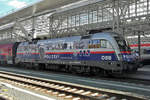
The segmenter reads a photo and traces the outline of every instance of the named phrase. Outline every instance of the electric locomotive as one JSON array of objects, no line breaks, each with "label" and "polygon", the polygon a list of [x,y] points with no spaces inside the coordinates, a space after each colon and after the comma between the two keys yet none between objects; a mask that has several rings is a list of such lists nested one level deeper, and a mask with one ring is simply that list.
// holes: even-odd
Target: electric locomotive
[{"label": "electric locomotive", "polygon": [[76,36],[61,38],[42,40],[35,41],[31,42],[21,42],[18,46],[16,50],[15,64],[25,65],[29,65],[35,68],[40,68],[56,70],[62,70],[75,72],[82,73],[86,72],[89,73],[98,73],[105,72],[113,74],[114,73],[122,73],[131,71],[134,72],[139,68],[138,64],[137,59],[131,51],[124,38],[119,34],[111,32],[101,32],[103,33],[89,34],[91,35],[81,36]]}]

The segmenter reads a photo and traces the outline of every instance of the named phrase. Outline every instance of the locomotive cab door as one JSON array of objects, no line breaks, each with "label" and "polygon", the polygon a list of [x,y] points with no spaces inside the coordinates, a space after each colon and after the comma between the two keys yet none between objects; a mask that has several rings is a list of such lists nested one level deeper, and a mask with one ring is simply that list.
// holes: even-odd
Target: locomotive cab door
[{"label": "locomotive cab door", "polygon": [[13,64],[12,59],[12,49],[10,48],[8,48],[8,54],[6,58],[8,64]]}]

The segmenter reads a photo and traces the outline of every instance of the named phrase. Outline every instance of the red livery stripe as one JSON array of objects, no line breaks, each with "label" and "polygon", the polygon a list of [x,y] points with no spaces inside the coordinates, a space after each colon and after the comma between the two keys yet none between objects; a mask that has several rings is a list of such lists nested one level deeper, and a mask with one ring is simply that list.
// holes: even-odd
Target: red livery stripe
[{"label": "red livery stripe", "polygon": [[[116,52],[114,51],[92,51],[89,53],[94,54],[111,54]],[[47,52],[44,54],[73,54],[75,52]],[[17,53],[17,55],[22,55],[27,53]],[[40,54],[38,53],[30,53],[33,54]],[[78,54],[80,53],[79,51]]]},{"label": "red livery stripe", "polygon": [[73,52],[46,52],[46,54],[73,54]]},{"label": "red livery stripe", "polygon": [[[115,53],[115,51],[92,51],[89,53],[94,54],[98,54],[111,53]],[[73,54],[75,52],[48,52],[45,54]],[[79,55],[79,52],[78,53]]]},{"label": "red livery stripe", "polygon": [[38,53],[30,53],[33,54],[40,54]]},{"label": "red livery stripe", "polygon": [[130,51],[121,51],[121,53],[127,53],[128,54],[132,52]]},{"label": "red livery stripe", "polygon": [[106,54],[104,53],[108,54],[111,54],[116,52],[114,51],[92,51],[89,53],[94,54]]},{"label": "red livery stripe", "polygon": [[[150,43],[146,43],[148,44],[141,44],[141,47],[150,47]],[[132,44],[134,45],[130,45],[130,47],[138,47],[138,44]]]},{"label": "red livery stripe", "polygon": [[1,53],[0,55],[1,55],[5,56],[10,54],[7,53]]}]

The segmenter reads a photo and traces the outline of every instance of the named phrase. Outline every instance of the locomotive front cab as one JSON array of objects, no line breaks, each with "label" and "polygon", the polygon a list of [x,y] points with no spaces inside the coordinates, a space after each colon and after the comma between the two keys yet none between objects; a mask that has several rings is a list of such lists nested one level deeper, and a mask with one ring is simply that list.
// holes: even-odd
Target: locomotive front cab
[{"label": "locomotive front cab", "polygon": [[117,43],[120,53],[118,54],[119,58],[119,59],[123,64],[123,70],[131,71],[136,70],[137,70],[138,66],[139,68],[138,64],[138,60],[137,57],[135,53],[131,52],[131,50],[129,46],[130,45],[126,45],[128,44],[127,41],[124,41],[126,40],[122,37],[120,36],[116,36],[118,37],[114,37]]}]

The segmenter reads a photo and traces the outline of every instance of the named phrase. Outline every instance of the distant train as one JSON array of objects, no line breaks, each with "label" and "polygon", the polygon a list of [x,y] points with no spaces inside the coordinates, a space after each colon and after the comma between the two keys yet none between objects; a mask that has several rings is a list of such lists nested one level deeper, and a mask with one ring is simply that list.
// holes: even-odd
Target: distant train
[{"label": "distant train", "polygon": [[31,67],[39,69],[39,68],[53,70],[62,70],[71,72],[84,73],[106,73],[111,74],[118,73],[135,72],[139,67],[138,59],[135,56],[130,50],[131,50],[122,36],[116,33],[106,32],[104,33],[100,33],[92,34],[85,36],[76,36],[61,38],[54,39],[40,40],[35,40],[31,42],[25,42],[8,44],[0,45],[0,63],[3,64],[16,64],[22,66]]},{"label": "distant train", "polygon": [[[143,43],[139,46],[141,46],[141,53],[140,51],[141,55],[140,62],[145,65],[148,64],[150,64],[150,43]],[[138,50],[139,52],[138,48],[138,44],[134,44],[130,45],[130,47],[131,48],[133,52],[139,53]]]}]

